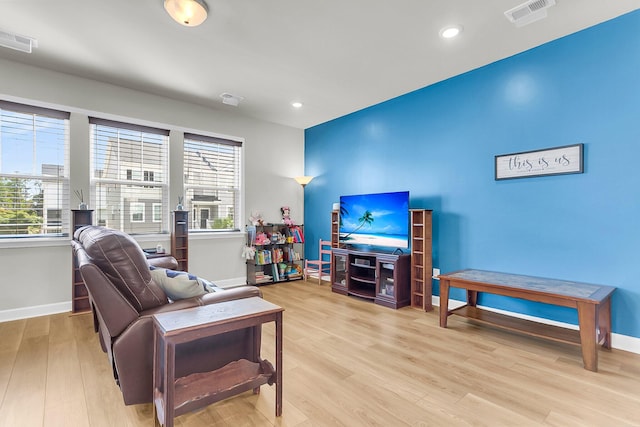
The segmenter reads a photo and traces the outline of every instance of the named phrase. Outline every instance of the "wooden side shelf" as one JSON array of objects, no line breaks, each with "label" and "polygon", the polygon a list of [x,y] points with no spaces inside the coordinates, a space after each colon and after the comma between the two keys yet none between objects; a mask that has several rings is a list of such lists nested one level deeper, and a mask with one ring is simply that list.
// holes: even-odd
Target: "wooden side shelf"
[{"label": "wooden side shelf", "polygon": [[411,307],[418,308],[427,311],[433,310],[432,300],[432,210],[413,209],[410,211],[411,221]]},{"label": "wooden side shelf", "polygon": [[188,218],[188,211],[173,211],[171,241],[171,254],[177,261],[179,266],[177,270],[184,271],[188,271],[188,231],[189,227]]},{"label": "wooden side shelf", "polygon": [[340,217],[338,209],[331,212],[331,248],[339,248],[339,235]]},{"label": "wooden side shelf", "polygon": [[255,363],[245,359],[241,359],[230,363],[215,371],[202,373],[195,373],[175,380],[175,416],[190,412],[198,408],[256,388],[266,384],[272,385],[275,380],[275,370],[272,364],[266,360],[261,360],[261,363]]},{"label": "wooden side shelf", "polygon": [[[88,292],[80,273],[77,260],[72,251],[72,313],[84,313],[91,310],[91,301],[90,303]],[[92,225],[93,221],[93,210],[74,210],[71,211],[72,215],[72,233],[71,237],[73,240],[73,235],[77,229],[87,225]]]}]

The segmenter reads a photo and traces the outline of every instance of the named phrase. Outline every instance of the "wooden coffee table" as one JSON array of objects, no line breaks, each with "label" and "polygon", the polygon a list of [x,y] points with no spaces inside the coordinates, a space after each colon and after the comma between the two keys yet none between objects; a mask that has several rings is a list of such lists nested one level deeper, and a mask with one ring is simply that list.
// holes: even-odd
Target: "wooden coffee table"
[{"label": "wooden coffee table", "polygon": [[[510,330],[581,346],[583,360],[585,369],[597,372],[597,347],[600,343],[604,348],[611,349],[611,306],[610,299],[615,287],[487,271],[469,269],[440,275],[440,327],[447,327],[448,315],[455,314],[472,319],[477,322],[489,324]],[[526,300],[574,308],[578,311],[579,331],[559,327],[516,318],[481,309],[476,306],[478,292],[483,292],[519,298]],[[467,292],[467,305],[448,311],[449,287],[464,288]]]},{"label": "wooden coffee table", "polygon": [[[251,297],[169,312],[154,314],[154,384],[153,388],[154,410],[154,417],[161,425],[172,427],[175,417],[229,397],[252,389],[258,393],[260,385],[276,383],[276,416],[282,415],[282,314],[284,309],[258,297]],[[225,366],[212,372],[196,373],[180,378],[175,378],[175,369],[176,345],[219,334],[250,327],[258,327],[270,321],[275,321],[276,369],[265,359],[258,363],[243,359],[232,362]],[[256,349],[256,358],[259,359],[260,350]]]}]

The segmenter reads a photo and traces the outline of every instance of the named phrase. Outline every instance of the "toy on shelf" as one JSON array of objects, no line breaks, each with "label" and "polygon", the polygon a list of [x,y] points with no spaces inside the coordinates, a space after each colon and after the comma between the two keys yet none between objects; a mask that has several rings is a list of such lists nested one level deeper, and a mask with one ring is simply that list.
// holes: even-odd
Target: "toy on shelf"
[{"label": "toy on shelf", "polygon": [[271,243],[270,239],[269,238],[266,233],[261,232],[256,234],[255,243],[257,245],[267,245]]},{"label": "toy on shelf", "polygon": [[249,246],[244,246],[243,249],[242,253],[242,257],[247,260],[251,260],[255,258],[255,251],[256,253],[255,247]]},{"label": "toy on shelf", "polygon": [[261,213],[257,212],[253,212],[249,217],[249,222],[250,220],[251,224],[255,226],[260,225],[260,226],[264,225],[264,221]]},{"label": "toy on shelf", "polygon": [[293,221],[290,217],[290,208],[287,206],[283,206],[282,208],[281,206],[282,222],[286,225],[293,225]]}]

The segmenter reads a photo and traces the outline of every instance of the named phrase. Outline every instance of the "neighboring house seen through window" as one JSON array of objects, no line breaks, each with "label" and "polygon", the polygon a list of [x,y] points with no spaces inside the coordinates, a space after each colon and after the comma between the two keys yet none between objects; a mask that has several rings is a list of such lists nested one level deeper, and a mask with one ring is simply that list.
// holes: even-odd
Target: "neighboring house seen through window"
[{"label": "neighboring house seen through window", "polygon": [[150,127],[118,122],[90,117],[91,131],[91,156],[92,174],[91,178],[92,202],[97,223],[132,234],[145,234],[166,232],[168,228],[168,220],[164,218],[168,213],[168,139],[169,131]]},{"label": "neighboring house seen through window", "polygon": [[241,225],[238,217],[240,198],[240,172],[242,143],[237,141],[200,135],[185,133],[184,138],[184,203],[189,212],[190,230],[222,231],[239,230]]},{"label": "neighboring house seen through window", "polygon": [[70,223],[69,206],[69,113],[65,112],[0,100],[0,237],[64,236],[69,234]]}]

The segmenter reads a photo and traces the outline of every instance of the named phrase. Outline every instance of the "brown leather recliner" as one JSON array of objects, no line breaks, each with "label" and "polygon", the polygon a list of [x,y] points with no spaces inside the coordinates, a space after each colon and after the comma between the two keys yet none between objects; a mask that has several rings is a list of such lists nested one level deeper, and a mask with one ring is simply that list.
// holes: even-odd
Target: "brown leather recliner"
[{"label": "brown leather recliner", "polygon": [[[85,226],[75,232],[72,244],[83,280],[87,288],[92,306],[96,329],[99,333],[101,345],[113,367],[114,376],[121,389],[126,405],[152,402],[154,337],[153,314],[254,296],[262,296],[259,288],[246,286],[172,302],[167,297],[163,290],[153,281],[146,256],[135,240],[125,233],[99,226]],[[227,333],[179,346],[176,350],[176,377],[218,369],[235,360],[244,359],[259,363],[261,332],[260,326]]]}]

